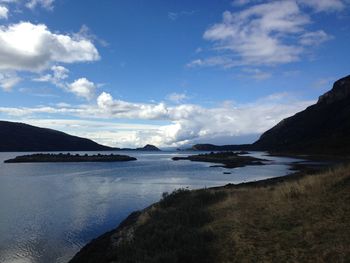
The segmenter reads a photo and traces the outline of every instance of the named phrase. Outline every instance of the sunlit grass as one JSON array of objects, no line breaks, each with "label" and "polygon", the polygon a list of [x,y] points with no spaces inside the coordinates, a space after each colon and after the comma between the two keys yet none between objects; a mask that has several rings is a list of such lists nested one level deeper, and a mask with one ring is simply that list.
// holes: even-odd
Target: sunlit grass
[{"label": "sunlit grass", "polygon": [[345,262],[350,259],[350,168],[347,166],[328,171],[321,174],[304,177],[296,181],[291,181],[268,187],[246,188],[227,190],[229,197],[223,202],[216,204],[209,208],[215,219],[209,224],[215,233],[217,237],[213,245],[219,252],[217,256],[217,262]]}]

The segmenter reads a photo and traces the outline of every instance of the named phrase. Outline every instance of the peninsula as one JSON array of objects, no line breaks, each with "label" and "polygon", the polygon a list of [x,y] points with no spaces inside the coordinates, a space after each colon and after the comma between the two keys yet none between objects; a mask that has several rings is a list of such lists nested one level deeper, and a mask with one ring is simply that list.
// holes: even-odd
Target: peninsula
[{"label": "peninsula", "polygon": [[89,139],[73,136],[63,132],[51,129],[43,128],[30,125],[23,123],[3,121],[0,121],[0,152],[38,152],[61,151],[109,151],[118,150],[118,148],[114,148],[99,144]]},{"label": "peninsula", "polygon": [[227,168],[234,168],[241,167],[249,165],[263,165],[265,160],[249,156],[243,156],[239,154],[241,153],[231,152],[216,152],[218,153],[211,152],[211,153],[195,155],[191,155],[186,157],[174,157],[171,159],[175,161],[182,160],[188,160],[192,161],[199,162],[218,163],[223,165],[217,165],[214,167],[221,166]]},{"label": "peninsula", "polygon": [[46,162],[44,163],[51,162],[113,162],[134,161],[138,159],[125,155],[115,155],[117,154],[103,155],[99,154],[95,155],[87,155],[89,154],[81,155],[77,154],[73,155],[69,153],[66,154],[60,153],[58,154],[37,154],[18,156],[12,159],[4,161],[6,163],[37,163]]}]

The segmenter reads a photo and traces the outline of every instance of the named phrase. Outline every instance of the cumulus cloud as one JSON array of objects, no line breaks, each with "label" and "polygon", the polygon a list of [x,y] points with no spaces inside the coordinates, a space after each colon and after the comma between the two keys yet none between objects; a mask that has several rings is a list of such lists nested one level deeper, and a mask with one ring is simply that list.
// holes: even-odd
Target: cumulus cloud
[{"label": "cumulus cloud", "polygon": [[96,85],[92,82],[85,78],[80,78],[69,84],[67,86],[68,91],[72,92],[73,93],[79,97],[86,98],[84,99],[90,100],[94,97],[96,88]]},{"label": "cumulus cloud", "polygon": [[103,93],[97,98],[97,103],[99,110],[97,116],[100,115],[114,119],[125,119],[123,118],[135,119],[158,120],[169,121],[170,123],[159,128],[157,132],[152,131],[151,133],[139,131],[137,135],[144,142],[154,143],[158,145],[178,146],[184,144],[190,143],[195,140],[211,140],[220,137],[232,137],[232,138],[254,134],[259,134],[276,124],[282,119],[295,113],[303,109],[312,103],[311,101],[300,101],[294,100],[287,94],[275,94],[259,100],[253,103],[241,105],[233,105],[227,102],[213,108],[205,108],[199,105],[187,104],[183,104],[176,106],[169,106],[163,103],[155,104],[132,103],[114,99],[109,93]]},{"label": "cumulus cloud", "polygon": [[3,6],[0,5],[0,19],[7,19],[8,17],[8,11],[9,11],[7,7]]},{"label": "cumulus cloud", "polygon": [[95,97],[95,92],[97,85],[88,79],[83,77],[76,80],[69,84],[66,80],[69,75],[69,70],[64,67],[59,65],[51,66],[50,73],[45,74],[33,79],[33,81],[40,82],[48,82],[54,84],[54,85],[74,94],[78,97],[83,98],[87,100],[90,100]]},{"label": "cumulus cloud", "polygon": [[[298,101],[286,93],[274,94],[251,103],[245,104],[233,104],[228,102],[224,102],[216,107],[208,108],[192,104],[182,104],[174,106],[170,106],[163,103],[145,104],[147,103],[135,103],[114,99],[110,94],[103,92],[97,99],[96,105],[83,105],[77,106],[63,105],[55,107],[20,108],[12,108],[0,107],[0,113],[9,116],[39,116],[43,114],[70,116],[77,116],[81,118],[95,118],[100,121],[103,119],[111,121],[117,124],[119,119],[130,119],[134,122],[146,120],[153,121],[151,120],[167,122],[165,124],[152,126],[152,129],[130,129],[128,136],[124,131],[122,132],[113,130],[111,125],[110,134],[118,134],[122,137],[123,144],[134,145],[138,146],[147,143],[152,143],[161,146],[178,146],[200,141],[214,141],[218,138],[231,138],[232,140],[250,135],[258,135],[276,124],[281,120],[305,108],[314,101]],[[110,141],[106,144],[115,145],[118,140],[117,135],[112,142]],[[106,143],[109,140],[105,136],[102,142]],[[98,134],[94,134],[93,138],[98,138]]]},{"label": "cumulus cloud", "polygon": [[302,56],[307,50],[307,46],[322,43],[332,38],[325,31],[321,30],[309,32],[306,26],[312,23],[311,17],[302,9],[307,6],[318,12],[334,10],[340,10],[344,7],[344,3],[340,0],[312,0],[304,0],[269,1],[262,3],[257,0],[239,0],[233,2],[234,5],[245,6],[240,11],[236,12],[225,11],[221,22],[210,26],[203,34],[204,39],[213,43],[212,49],[216,54],[196,59],[186,65],[190,67],[207,66],[220,66],[226,68],[238,66],[256,66],[263,65],[268,66],[289,63],[300,60]]},{"label": "cumulus cloud", "polygon": [[0,70],[8,70],[25,71],[38,72],[50,68],[53,63],[70,63],[94,61],[99,59],[99,54],[95,46],[90,40],[82,39],[75,39],[73,36],[55,33],[51,32],[45,24],[33,24],[29,22],[21,22],[19,23],[0,27]]},{"label": "cumulus cloud", "polygon": [[100,109],[108,116],[116,118],[144,119],[151,120],[164,120],[168,118],[166,105],[163,103],[156,104],[134,103],[124,101],[120,100],[115,100],[109,93],[103,92],[97,99],[97,104]]}]

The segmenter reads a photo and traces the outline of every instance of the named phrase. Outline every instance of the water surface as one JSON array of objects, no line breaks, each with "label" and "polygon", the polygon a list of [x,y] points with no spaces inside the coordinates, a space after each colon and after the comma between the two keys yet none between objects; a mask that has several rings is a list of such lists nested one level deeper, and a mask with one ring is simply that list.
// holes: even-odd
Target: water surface
[{"label": "water surface", "polygon": [[[163,192],[186,187],[192,189],[258,180],[289,174],[289,164],[296,159],[277,157],[266,157],[262,152],[255,152],[250,155],[271,160],[267,166],[251,166],[233,169],[227,169],[218,167],[209,168],[210,164],[186,161],[172,161],[171,157],[190,153],[163,152],[159,153],[145,152],[129,152],[125,154],[136,157],[139,161],[119,163],[42,163],[4,164],[3,161],[24,153],[0,153],[0,263],[57,263],[66,262],[84,245],[93,238],[115,227],[131,212],[145,207],[158,200]],[[232,174],[223,174],[227,170]]]}]

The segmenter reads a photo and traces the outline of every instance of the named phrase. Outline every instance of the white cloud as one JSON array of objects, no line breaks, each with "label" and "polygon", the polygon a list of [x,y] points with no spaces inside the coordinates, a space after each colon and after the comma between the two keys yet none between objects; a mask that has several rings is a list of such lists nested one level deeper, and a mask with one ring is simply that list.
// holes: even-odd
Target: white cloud
[{"label": "white cloud", "polygon": [[66,85],[63,81],[68,78],[69,70],[63,66],[55,65],[56,66],[52,66],[51,69],[52,73],[46,74],[33,79],[34,81],[41,82],[50,82],[55,85],[59,87],[64,88]]},{"label": "white cloud", "polygon": [[74,82],[68,85],[67,86],[68,91],[72,92],[73,93],[79,97],[86,98],[84,99],[90,100],[94,97],[96,88],[96,85],[92,82],[85,78],[81,78],[74,81]]},{"label": "white cloud", "polygon": [[3,6],[0,5],[0,19],[7,19],[8,17],[8,11],[9,11],[7,7]]},{"label": "white cloud", "polygon": [[40,6],[48,10],[52,10],[53,8],[53,4],[55,0],[30,0],[26,3],[26,7],[28,7],[30,9],[34,9],[38,6]]},{"label": "white cloud", "polygon": [[89,40],[83,39],[76,39],[69,35],[65,35],[51,32],[45,25],[41,24],[36,25],[29,22],[21,22],[19,23],[0,27],[0,69],[3,70],[30,71],[35,72],[44,70],[50,67],[54,63],[60,62],[63,63],[70,63],[94,61],[99,59],[99,54],[93,43]]},{"label": "white cloud", "polygon": [[21,78],[17,76],[17,74],[9,72],[5,73],[0,73],[0,86],[3,90],[8,91],[9,91],[17,84],[21,81]]},{"label": "white cloud", "polygon": [[325,12],[340,11],[344,9],[345,8],[345,4],[344,1],[340,0],[297,0],[297,2],[303,5],[310,7],[316,11],[317,12]]},{"label": "white cloud", "polygon": [[184,100],[188,99],[188,96],[184,93],[179,93],[173,92],[175,93],[170,93],[172,94],[167,95],[167,99],[175,103],[179,103],[184,101]]},{"label": "white cloud", "polygon": [[333,38],[327,34],[322,30],[317,30],[319,31],[311,32],[307,32],[300,37],[300,42],[302,45],[309,46],[313,46],[322,44],[322,43],[331,39]]},{"label": "white cloud", "polygon": [[160,120],[170,121],[170,124],[162,126],[157,132],[138,132],[139,141],[160,145],[175,146],[190,143],[195,140],[211,140],[220,137],[232,137],[232,138],[254,134],[259,134],[276,124],[282,119],[291,115],[303,109],[312,103],[311,101],[300,101],[294,100],[286,94],[279,94],[267,97],[250,104],[240,105],[233,105],[226,103],[213,108],[206,108],[196,105],[188,104],[184,104],[172,107],[166,105],[162,103],[156,104],[150,104],[132,103],[113,99],[111,95],[106,93],[102,93],[97,100],[100,111],[98,114],[114,119],[126,118],[133,119]]},{"label": "white cloud", "polygon": [[[242,72],[247,74],[247,77],[254,78],[252,79],[259,80],[264,80],[268,79],[273,75],[269,72],[266,72],[258,68],[244,68],[243,67]],[[244,74],[243,76],[245,76]]]},{"label": "white cloud", "polygon": [[128,102],[120,100],[115,100],[109,93],[103,92],[97,99],[97,104],[99,108],[103,111],[106,116],[117,118],[143,119],[152,120],[160,120],[160,119],[164,120],[168,118],[168,111],[164,103],[155,104],[135,103]]},{"label": "white cloud", "polygon": [[48,82],[53,84],[58,87],[59,87],[68,92],[72,93],[81,98],[84,98],[90,101],[95,95],[96,88],[99,86],[94,83],[86,78],[82,77],[70,83],[66,81],[69,75],[69,70],[62,66],[56,65],[51,67],[51,72],[40,76],[31,80],[41,82]]},{"label": "white cloud", "polygon": [[[349,1],[343,0],[293,0],[295,1],[299,4],[303,6],[309,7],[311,8],[317,12],[326,12],[341,11],[345,9],[346,5]],[[254,4],[263,2],[263,0],[234,0],[232,3],[233,6],[244,6],[250,4]],[[272,2],[275,0],[268,0],[264,2]]]},{"label": "white cloud", "polygon": [[234,0],[232,3],[233,6],[242,6],[254,3],[258,3],[263,1],[261,0]]},{"label": "white cloud", "polygon": [[[88,105],[56,107],[18,108],[0,108],[0,113],[9,116],[33,116],[39,116],[43,114],[53,116],[73,116],[81,118],[95,118],[100,121],[104,119],[117,124],[119,119],[130,119],[134,122],[146,120],[164,121],[168,124],[155,125],[150,129],[131,129],[127,131],[115,131],[112,125],[108,131],[100,135],[102,141],[110,145],[118,145],[119,139],[123,141],[123,145],[133,145],[140,146],[150,142],[160,146],[178,146],[194,142],[214,141],[218,138],[231,138],[232,140],[249,135],[257,135],[270,128],[284,118],[292,115],[310,105],[314,101],[299,101],[294,99],[287,94],[275,94],[248,104],[237,105],[224,102],[216,107],[208,108],[191,104],[183,104],[175,106],[169,106],[163,103],[153,104],[135,103],[113,99],[109,93],[102,93],[97,99],[97,105]],[[87,137],[92,138],[92,134],[85,129],[86,134],[91,134]],[[99,138],[97,132],[93,138]],[[113,133],[118,136],[112,137]]]},{"label": "white cloud", "polygon": [[273,2],[254,6],[246,9],[238,13],[224,12],[223,17],[223,22],[212,26],[204,34],[204,38],[214,42],[217,49],[224,51],[229,51],[234,53],[234,55],[239,57],[242,64],[277,64],[286,63],[298,60],[302,50],[301,48],[283,40],[286,35],[293,35],[303,31],[303,26],[309,23],[309,18],[300,12],[298,5],[292,1],[282,1],[280,2]]},{"label": "white cloud", "polygon": [[[144,142],[141,140],[141,136],[137,135],[141,132],[150,134],[158,131],[161,126],[157,125],[126,123],[117,123],[113,121],[84,120],[78,119],[48,119],[16,118],[15,121],[22,122],[32,125],[47,128],[63,131],[73,135],[91,139],[99,143],[116,147],[127,147],[144,146]],[[14,121],[12,118],[10,121]]]},{"label": "white cloud", "polygon": [[234,1],[233,4],[242,6],[248,4],[255,4],[244,7],[241,11],[235,12],[224,11],[222,22],[210,26],[204,33],[203,38],[213,43],[213,50],[216,54],[196,59],[186,65],[190,67],[205,66],[220,66],[226,68],[238,66],[254,66],[265,65],[269,66],[294,62],[300,60],[305,52],[307,47],[315,43],[320,44],[332,38],[327,33],[322,30],[311,32],[307,31],[307,26],[313,22],[310,17],[301,7],[308,6],[320,11],[340,9],[343,5],[340,0],[331,1],[305,0],[268,1],[264,3],[258,3],[261,1],[244,1]]}]

